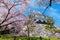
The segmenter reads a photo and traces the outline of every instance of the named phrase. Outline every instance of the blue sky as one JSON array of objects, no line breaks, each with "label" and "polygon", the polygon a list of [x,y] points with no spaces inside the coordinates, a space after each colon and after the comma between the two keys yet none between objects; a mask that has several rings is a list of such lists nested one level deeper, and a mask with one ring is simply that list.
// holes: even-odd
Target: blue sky
[{"label": "blue sky", "polygon": [[49,8],[48,9],[45,14],[50,16],[54,18],[55,22],[56,27],[57,26],[60,26],[60,4],[52,3],[52,6]]},{"label": "blue sky", "polygon": [[[45,15],[47,15],[54,18],[55,22],[56,27],[57,26],[60,26],[60,4],[59,4],[52,2],[52,6],[47,9],[45,13]],[[35,4],[36,4],[36,5],[30,6],[29,7],[30,10],[36,10],[41,12],[42,13],[44,11],[45,7],[43,6],[44,7],[39,6],[35,3],[38,1],[34,0],[33,1],[31,0],[30,1],[30,3]],[[26,13],[28,16],[30,12],[29,13],[29,9]],[[12,3],[14,0],[11,0]]]},{"label": "blue sky", "polygon": [[[55,24],[53,25],[60,26],[60,4],[55,3],[53,2],[51,7],[50,7],[46,10],[45,15],[47,15],[54,18],[55,22]],[[45,7],[32,6],[28,7],[32,10],[37,10],[41,12],[42,13],[44,11]],[[25,13],[28,15],[29,13],[29,11]]]}]

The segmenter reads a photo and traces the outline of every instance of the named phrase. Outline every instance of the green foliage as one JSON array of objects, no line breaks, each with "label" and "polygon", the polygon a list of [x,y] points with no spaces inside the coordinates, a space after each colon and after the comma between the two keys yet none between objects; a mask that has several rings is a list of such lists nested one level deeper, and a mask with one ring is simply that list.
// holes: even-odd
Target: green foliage
[{"label": "green foliage", "polygon": [[51,27],[48,26],[50,25],[46,25],[45,28],[46,29],[52,32],[59,33],[60,33],[60,29],[59,31],[55,26]]},{"label": "green foliage", "polygon": [[60,30],[56,30],[58,29],[54,30],[55,33],[60,33]]},{"label": "green foliage", "polygon": [[50,30],[50,28],[48,24],[46,27],[45,25],[45,29]]},{"label": "green foliage", "polygon": [[51,28],[47,25],[46,27],[45,25],[45,29],[51,31],[52,32]]},{"label": "green foliage", "polygon": [[34,19],[34,15],[32,13],[31,15],[30,13],[29,18],[33,20]]},{"label": "green foliage", "polygon": [[46,24],[45,29],[50,31],[51,32],[55,32],[56,33],[58,31],[56,27],[55,26],[51,27],[48,27],[51,25],[47,25]]},{"label": "green foliage", "polygon": [[56,32],[55,33],[59,31],[60,30],[56,30],[58,29],[54,26],[54,19],[52,17],[48,17],[46,18],[47,22],[47,26],[46,24],[45,29],[46,29],[52,32]]},{"label": "green foliage", "polygon": [[47,24],[49,25],[54,24],[54,19],[51,17],[46,17]]},{"label": "green foliage", "polygon": [[[16,40],[27,40],[27,37],[17,37]],[[40,38],[38,37],[30,37],[30,40],[40,40]],[[1,38],[0,39],[1,40],[13,40],[13,38],[3,38],[5,39]],[[60,40],[60,38],[50,38],[50,40]],[[48,40],[48,38],[42,38],[42,40]]]},{"label": "green foliage", "polygon": [[50,38],[50,40],[60,40],[60,38]]}]

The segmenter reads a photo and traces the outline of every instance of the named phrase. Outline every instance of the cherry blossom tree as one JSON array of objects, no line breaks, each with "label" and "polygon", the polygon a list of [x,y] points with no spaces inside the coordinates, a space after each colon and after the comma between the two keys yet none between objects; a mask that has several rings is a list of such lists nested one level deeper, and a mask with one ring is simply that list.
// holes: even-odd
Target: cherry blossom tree
[{"label": "cherry blossom tree", "polygon": [[[44,6],[48,5],[51,6],[52,2],[52,1],[56,2],[60,2],[59,0],[57,1],[58,0],[37,0],[37,2],[35,3],[33,3],[29,0],[0,0],[0,29],[1,31],[10,29],[12,31],[11,29],[16,29],[13,31],[16,32],[16,31],[19,32],[23,29],[24,25],[24,22],[28,20],[30,18],[26,16],[25,13],[25,12],[30,11],[29,8],[29,6],[35,6],[37,4],[38,5],[39,4],[43,6],[46,5]],[[48,7],[47,7],[43,13],[45,12]],[[36,0],[32,0],[34,1]],[[14,28],[12,28],[12,27],[13,27]]]},{"label": "cherry blossom tree", "polygon": [[[13,31],[16,32],[16,31],[19,32],[23,29],[24,25],[23,27],[24,21],[28,20],[27,19],[27,16],[24,14],[27,10],[27,5],[26,7],[27,2],[26,4],[24,0],[23,1],[21,0],[22,1],[18,0],[0,0],[0,29],[1,31],[10,29],[12,31],[11,29],[16,29]],[[12,28],[12,27],[13,27],[14,28]]]}]

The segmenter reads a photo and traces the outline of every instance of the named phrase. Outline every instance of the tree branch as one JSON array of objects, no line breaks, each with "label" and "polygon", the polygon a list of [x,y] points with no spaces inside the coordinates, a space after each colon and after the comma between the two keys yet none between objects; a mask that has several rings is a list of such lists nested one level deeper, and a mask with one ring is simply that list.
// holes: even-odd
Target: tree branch
[{"label": "tree branch", "polygon": [[50,0],[50,2],[49,6],[53,5],[52,4],[52,0]]},{"label": "tree branch", "polygon": [[6,19],[7,22],[8,20],[15,17],[19,15],[20,13],[19,14],[12,16]]},{"label": "tree branch", "polygon": [[50,0],[50,3],[49,4],[45,9],[42,14],[43,14],[43,17],[46,10],[47,10],[50,5],[51,7],[52,1],[53,0]]},{"label": "tree branch", "polygon": [[2,25],[2,27],[5,26],[9,25],[16,22],[25,21],[23,20],[18,20],[14,21],[4,25]]},{"label": "tree branch", "polygon": [[21,5],[19,4],[15,5],[13,5],[9,10],[8,8],[8,13],[5,18],[0,24],[0,25],[4,23],[9,15],[10,13],[10,11],[14,6]]}]

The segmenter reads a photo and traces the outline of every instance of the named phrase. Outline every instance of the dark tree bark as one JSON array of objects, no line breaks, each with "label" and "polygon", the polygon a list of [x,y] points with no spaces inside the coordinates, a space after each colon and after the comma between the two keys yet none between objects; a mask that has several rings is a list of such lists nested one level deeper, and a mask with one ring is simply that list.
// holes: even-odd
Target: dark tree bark
[{"label": "dark tree bark", "polygon": [[49,6],[53,5],[52,4],[52,0],[50,0],[50,2]]},{"label": "dark tree bark", "polygon": [[40,40],[42,40],[42,37],[40,35]]},{"label": "dark tree bark", "polygon": [[16,40],[17,37],[15,36],[13,36],[13,40]]},{"label": "dark tree bark", "polygon": [[29,31],[29,27],[27,25],[28,33],[27,37],[28,39],[26,40],[30,40],[29,34],[30,32]]}]

